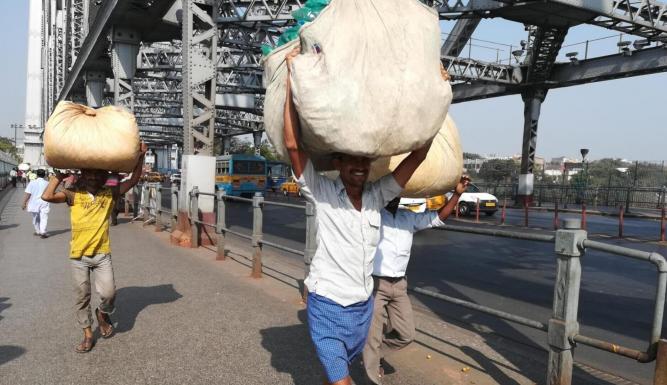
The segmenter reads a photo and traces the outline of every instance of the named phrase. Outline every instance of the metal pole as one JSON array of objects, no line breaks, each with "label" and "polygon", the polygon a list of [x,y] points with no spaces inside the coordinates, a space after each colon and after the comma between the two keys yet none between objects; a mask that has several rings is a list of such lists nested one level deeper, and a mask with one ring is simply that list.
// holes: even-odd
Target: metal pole
[{"label": "metal pole", "polygon": [[582,203],[581,218],[581,229],[583,230],[587,230],[587,217],[586,204],[584,203]]},{"label": "metal pole", "polygon": [[[317,249],[317,227],[315,206],[312,202],[307,202],[305,211],[306,219],[306,237],[304,253],[304,280],[309,275],[310,265]],[[303,301],[306,303],[308,291],[304,284],[303,293]]]},{"label": "metal pole", "polygon": [[177,225],[178,207],[178,195],[179,191],[177,186],[172,184],[171,189],[171,230],[172,232],[176,230]]},{"label": "metal pole", "polygon": [[528,203],[527,199],[524,199],[523,204],[524,202],[524,226],[527,227],[529,226],[528,207]]},{"label": "metal pole", "polygon": [[199,247],[199,226],[196,222],[199,218],[198,196],[199,192],[198,187],[195,185],[190,193],[190,213],[191,235],[191,247],[195,248]]},{"label": "metal pole", "polygon": [[657,355],[655,369],[655,373],[653,385],[667,385],[667,339],[662,339],[658,341],[657,348]]},{"label": "metal pole", "polygon": [[584,254],[582,243],[587,237],[586,231],[580,229],[581,225],[578,220],[566,220],[564,224],[564,229],[556,232],[555,250],[557,255],[557,272],[554,290],[553,314],[548,324],[548,333],[549,355],[547,377],[546,384],[551,385],[570,385],[572,381],[573,357],[574,347],[570,340],[578,333],[579,327],[577,319],[581,273],[580,257]]},{"label": "metal pole", "polygon": [[553,227],[554,225],[554,230],[558,230],[559,226],[559,211],[558,200],[555,201],[554,218],[554,222]]},{"label": "metal pole", "polygon": [[133,219],[138,217],[139,211],[139,194],[138,192],[140,188],[140,186],[136,186],[132,189],[133,199],[133,213],[132,217]]},{"label": "metal pole", "polygon": [[143,223],[144,227],[149,218],[149,196],[150,190],[148,184],[149,183],[146,183],[142,185],[141,205],[142,209],[142,210]]},{"label": "metal pole", "polygon": [[481,199],[477,198],[476,211],[476,220],[475,218],[476,223],[479,223],[480,211],[480,200]]},{"label": "metal pole", "polygon": [[225,194],[225,189],[221,189],[216,192],[216,222],[217,244],[217,251],[216,260],[225,260],[226,256],[225,252],[226,234],[226,212],[224,196]]},{"label": "metal pole", "polygon": [[156,193],[155,202],[156,200],[155,225],[155,232],[162,232],[162,188],[161,183],[157,183],[157,185],[155,189]]},{"label": "metal pole", "polygon": [[666,238],[665,240],[666,233],[665,235],[666,230],[665,217],[666,213],[664,212],[666,211],[664,207],[663,207],[661,211],[661,223],[660,240],[661,242],[665,242]]},{"label": "metal pole", "polygon": [[253,228],[252,237],[253,257],[251,278],[262,278],[262,253],[261,255],[262,230],[263,214],[262,209],[264,198],[261,193],[257,192],[253,198]]},{"label": "metal pole", "polygon": [[125,217],[129,217],[130,215],[130,211],[129,213],[130,207],[129,199],[130,195],[130,193],[129,191],[124,194],[124,213]]},{"label": "metal pole", "polygon": [[504,225],[506,220],[506,204],[507,200],[505,199],[503,203],[502,211],[501,216],[501,225]]},{"label": "metal pole", "polygon": [[621,238],[623,237],[623,233],[624,217],[624,209],[623,205],[620,206],[619,215],[619,230],[618,237]]}]

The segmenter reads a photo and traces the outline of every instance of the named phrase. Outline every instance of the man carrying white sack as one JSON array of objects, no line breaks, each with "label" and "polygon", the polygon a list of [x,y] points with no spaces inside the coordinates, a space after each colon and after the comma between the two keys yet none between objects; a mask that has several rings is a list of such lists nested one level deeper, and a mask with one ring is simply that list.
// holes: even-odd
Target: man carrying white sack
[{"label": "man carrying white sack", "polygon": [[110,246],[109,231],[110,213],[119,196],[130,190],[141,178],[143,161],[147,148],[142,142],[139,156],[131,178],[112,189],[104,185],[109,175],[108,171],[96,169],[83,169],[79,180],[72,188],[59,191],[55,191],[66,177],[58,172],[50,181],[42,196],[44,200],[53,203],[67,203],[70,207],[71,231],[70,252],[69,257],[76,298],[76,318],[83,331],[83,341],[74,348],[77,353],[90,352],[95,343],[92,327],[93,322],[90,305],[91,295],[91,272],[95,273],[95,287],[101,302],[95,310],[101,337],[106,338],[112,337],[114,329],[110,316],[115,310],[115,285]]},{"label": "man carrying white sack", "polygon": [[[284,141],[289,154],[295,176],[305,197],[315,204],[317,212],[318,244],[305,285],[308,289],[308,327],[319,359],[326,373],[327,383],[337,385],[350,385],[349,364],[362,351],[372,316],[373,302],[372,295],[373,281],[371,275],[376,246],[379,238],[380,218],[380,209],[399,194],[417,168],[426,157],[430,144],[412,152],[392,173],[373,183],[367,183],[371,159],[365,157],[340,154],[333,154],[333,165],[341,174],[335,182],[318,174],[308,156],[299,145],[299,120],[292,98],[288,74],[284,122]],[[287,67],[289,72],[294,57],[299,53],[293,50],[287,57]]]},{"label": "man carrying white sack", "polygon": [[414,233],[426,229],[441,226],[455,208],[460,197],[465,191],[470,181],[465,175],[457,185],[448,203],[436,211],[428,211],[421,213],[414,213],[408,210],[398,209],[400,198],[393,199],[381,212],[382,223],[380,233],[380,239],[375,256],[373,273],[374,283],[374,303],[373,318],[363,353],[363,362],[369,381],[380,385],[384,372],[380,361],[386,353],[402,349],[414,340],[415,330],[412,307],[407,292],[406,272],[410,257]]}]

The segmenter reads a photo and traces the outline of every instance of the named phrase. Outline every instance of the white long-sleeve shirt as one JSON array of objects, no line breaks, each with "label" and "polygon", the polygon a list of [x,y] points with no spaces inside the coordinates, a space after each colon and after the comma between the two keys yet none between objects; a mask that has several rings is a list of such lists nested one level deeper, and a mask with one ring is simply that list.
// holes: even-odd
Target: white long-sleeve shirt
[{"label": "white long-sleeve shirt", "polygon": [[385,209],[381,210],[381,222],[380,239],[375,257],[373,275],[387,277],[404,277],[410,258],[414,233],[424,229],[441,226],[444,224],[436,211],[428,211],[421,213],[415,213],[408,210],[398,209],[395,216]]},{"label": "white long-sleeve shirt", "polygon": [[309,160],[298,182],[303,196],[315,204],[317,228],[317,248],[311,264],[309,275],[304,281],[310,292],[330,299],[343,306],[347,306],[367,300],[371,295],[373,287],[372,275],[374,258],[380,234],[380,210],[390,201],[401,193],[402,189],[391,174],[373,183],[368,183],[363,190],[361,211],[356,210],[349,199],[341,179],[331,180],[318,174]]}]

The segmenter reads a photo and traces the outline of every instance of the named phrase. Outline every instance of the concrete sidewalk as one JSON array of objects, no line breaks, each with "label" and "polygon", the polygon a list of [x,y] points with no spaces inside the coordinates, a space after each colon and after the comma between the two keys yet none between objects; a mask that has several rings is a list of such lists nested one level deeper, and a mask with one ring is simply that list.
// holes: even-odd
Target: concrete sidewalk
[{"label": "concrete sidewalk", "polygon": [[[74,320],[73,301],[68,258],[69,224],[68,209],[62,205],[53,205],[49,223],[50,238],[44,240],[34,237],[29,215],[20,210],[21,193],[18,189],[4,197],[7,204],[0,221],[0,384],[286,384],[309,385],[322,383],[321,369],[311,345],[305,324],[305,312],[296,283],[300,273],[299,266],[282,264],[279,256],[267,250],[265,254],[266,271],[281,280],[266,278],[258,280],[248,278],[247,247],[243,242],[230,242],[230,258],[225,262],[214,261],[214,253],[204,248],[193,250],[170,246],[167,233],[155,233],[152,228],[122,221],[111,233],[117,290],[116,335],[109,340],[99,339],[93,351],[87,354],[76,354],[73,349],[82,336]],[[418,310],[418,342],[387,358],[397,372],[386,376],[385,384],[507,384],[516,385],[543,383],[546,359],[543,351],[514,345],[495,336],[467,330],[445,322],[441,317]],[[584,371],[577,370],[579,384],[607,383]],[[354,378],[361,379],[359,366],[355,365]],[[92,306],[99,302],[94,294]]]}]

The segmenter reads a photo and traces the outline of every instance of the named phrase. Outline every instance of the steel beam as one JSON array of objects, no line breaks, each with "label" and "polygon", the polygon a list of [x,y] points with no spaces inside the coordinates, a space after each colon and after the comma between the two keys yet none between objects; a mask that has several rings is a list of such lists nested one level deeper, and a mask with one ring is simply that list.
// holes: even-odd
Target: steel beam
[{"label": "steel beam", "polygon": [[481,20],[478,16],[473,18],[461,19],[457,20],[447,37],[441,48],[441,56],[446,57],[458,57],[463,51],[463,50],[470,40],[471,37]]}]

